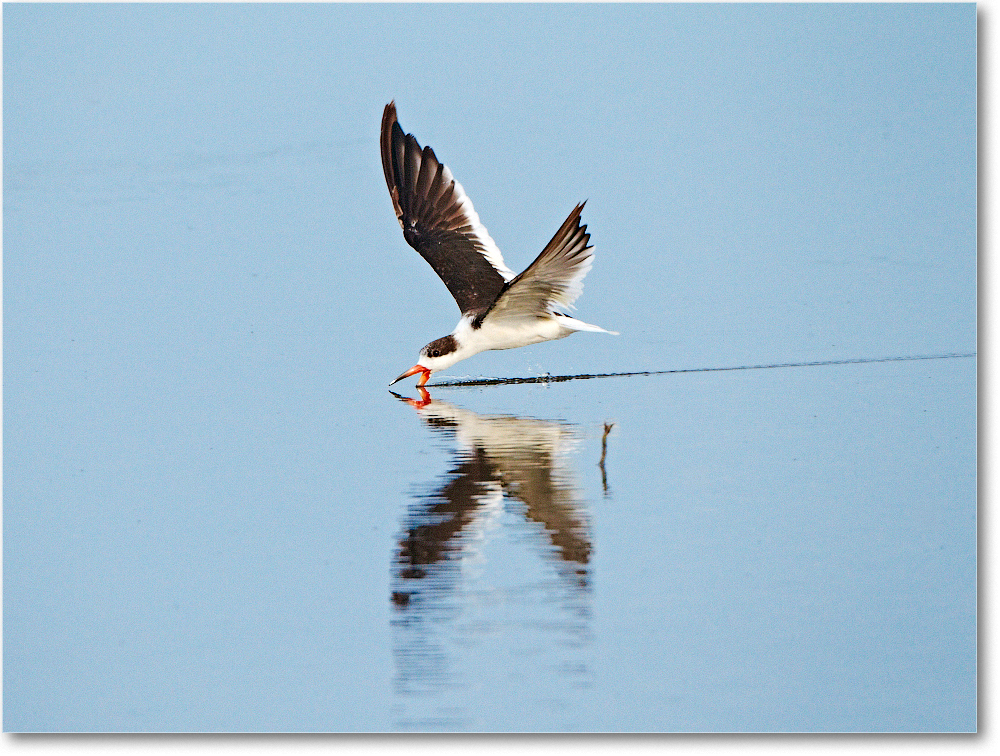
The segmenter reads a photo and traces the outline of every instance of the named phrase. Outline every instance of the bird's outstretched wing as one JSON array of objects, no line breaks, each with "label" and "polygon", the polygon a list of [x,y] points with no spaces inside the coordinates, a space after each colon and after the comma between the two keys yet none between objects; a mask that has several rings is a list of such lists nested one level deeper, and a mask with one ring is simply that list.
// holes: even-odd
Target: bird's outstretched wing
[{"label": "bird's outstretched wing", "polygon": [[463,313],[480,313],[489,308],[514,273],[505,265],[500,251],[481,222],[471,202],[448,168],[439,162],[430,146],[422,148],[412,134],[404,134],[398,123],[394,102],[389,102],[384,111],[381,132],[381,156],[388,189],[406,241],[419,252],[444,282]]},{"label": "bird's outstretched wing", "polygon": [[590,236],[579,220],[585,203],[580,203],[571,213],[541,253],[529,267],[506,284],[490,310],[479,319],[480,324],[487,317],[492,321],[504,320],[509,321],[528,320],[546,317],[556,308],[569,308],[582,292],[584,278],[593,265],[593,247],[588,246]]}]

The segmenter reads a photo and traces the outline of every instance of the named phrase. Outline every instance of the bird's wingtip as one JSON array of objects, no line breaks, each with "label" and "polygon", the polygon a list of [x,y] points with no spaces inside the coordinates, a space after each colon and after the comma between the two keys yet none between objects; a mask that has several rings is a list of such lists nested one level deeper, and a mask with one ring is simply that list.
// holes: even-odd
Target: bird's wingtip
[{"label": "bird's wingtip", "polygon": [[385,129],[388,123],[390,125],[397,120],[396,108],[394,98],[385,107],[383,113],[383,129]]}]

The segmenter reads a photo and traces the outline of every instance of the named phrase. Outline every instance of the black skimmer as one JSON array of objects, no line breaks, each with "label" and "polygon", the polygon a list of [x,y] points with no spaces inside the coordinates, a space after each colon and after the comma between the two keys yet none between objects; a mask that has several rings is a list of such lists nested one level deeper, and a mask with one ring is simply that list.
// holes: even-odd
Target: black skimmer
[{"label": "black skimmer", "polygon": [[428,343],[421,351],[416,365],[401,374],[390,385],[420,372],[418,387],[422,389],[432,372],[442,370],[482,351],[509,349],[565,337],[579,330],[615,334],[562,313],[558,308],[570,308],[582,291],[582,281],[592,265],[593,249],[588,244],[590,237],[580,219],[583,203],[577,205],[538,257],[518,276],[505,265],[501,252],[483,225],[462,187],[429,146],[422,148],[412,134],[404,134],[398,123],[394,101],[385,106],[381,130],[381,156],[388,189],[406,241],[419,252],[441,278],[461,309],[461,319],[451,334]]}]

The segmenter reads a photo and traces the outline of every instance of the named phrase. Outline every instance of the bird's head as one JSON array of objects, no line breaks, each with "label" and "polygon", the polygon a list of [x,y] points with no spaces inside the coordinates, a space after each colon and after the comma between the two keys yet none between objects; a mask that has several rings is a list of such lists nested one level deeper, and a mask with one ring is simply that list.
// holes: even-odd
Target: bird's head
[{"label": "bird's head", "polygon": [[430,377],[431,372],[446,369],[462,359],[459,353],[459,346],[454,336],[449,335],[431,342],[421,349],[417,364],[397,377],[390,385],[392,385],[405,378],[420,373],[421,377],[418,382],[417,386],[422,387]]}]

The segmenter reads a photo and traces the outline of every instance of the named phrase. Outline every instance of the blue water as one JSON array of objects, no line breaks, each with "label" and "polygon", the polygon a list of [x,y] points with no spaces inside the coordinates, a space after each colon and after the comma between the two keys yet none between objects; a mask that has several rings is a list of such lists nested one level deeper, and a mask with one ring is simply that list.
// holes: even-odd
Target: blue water
[{"label": "blue water", "polygon": [[[645,6],[9,5],[4,7],[4,722],[5,731],[968,731],[976,729],[976,23],[974,5]],[[576,314],[623,335],[579,334],[557,342],[477,356],[430,381],[431,403],[415,408],[386,389],[426,342],[450,332],[459,314],[443,285],[399,234],[378,162],[379,117],[394,98],[401,123],[454,170],[513,270],[524,269],[580,199],[597,254]],[[659,371],[653,374],[507,385],[434,385],[474,377],[531,377]],[[411,380],[392,388],[415,399]]]}]

